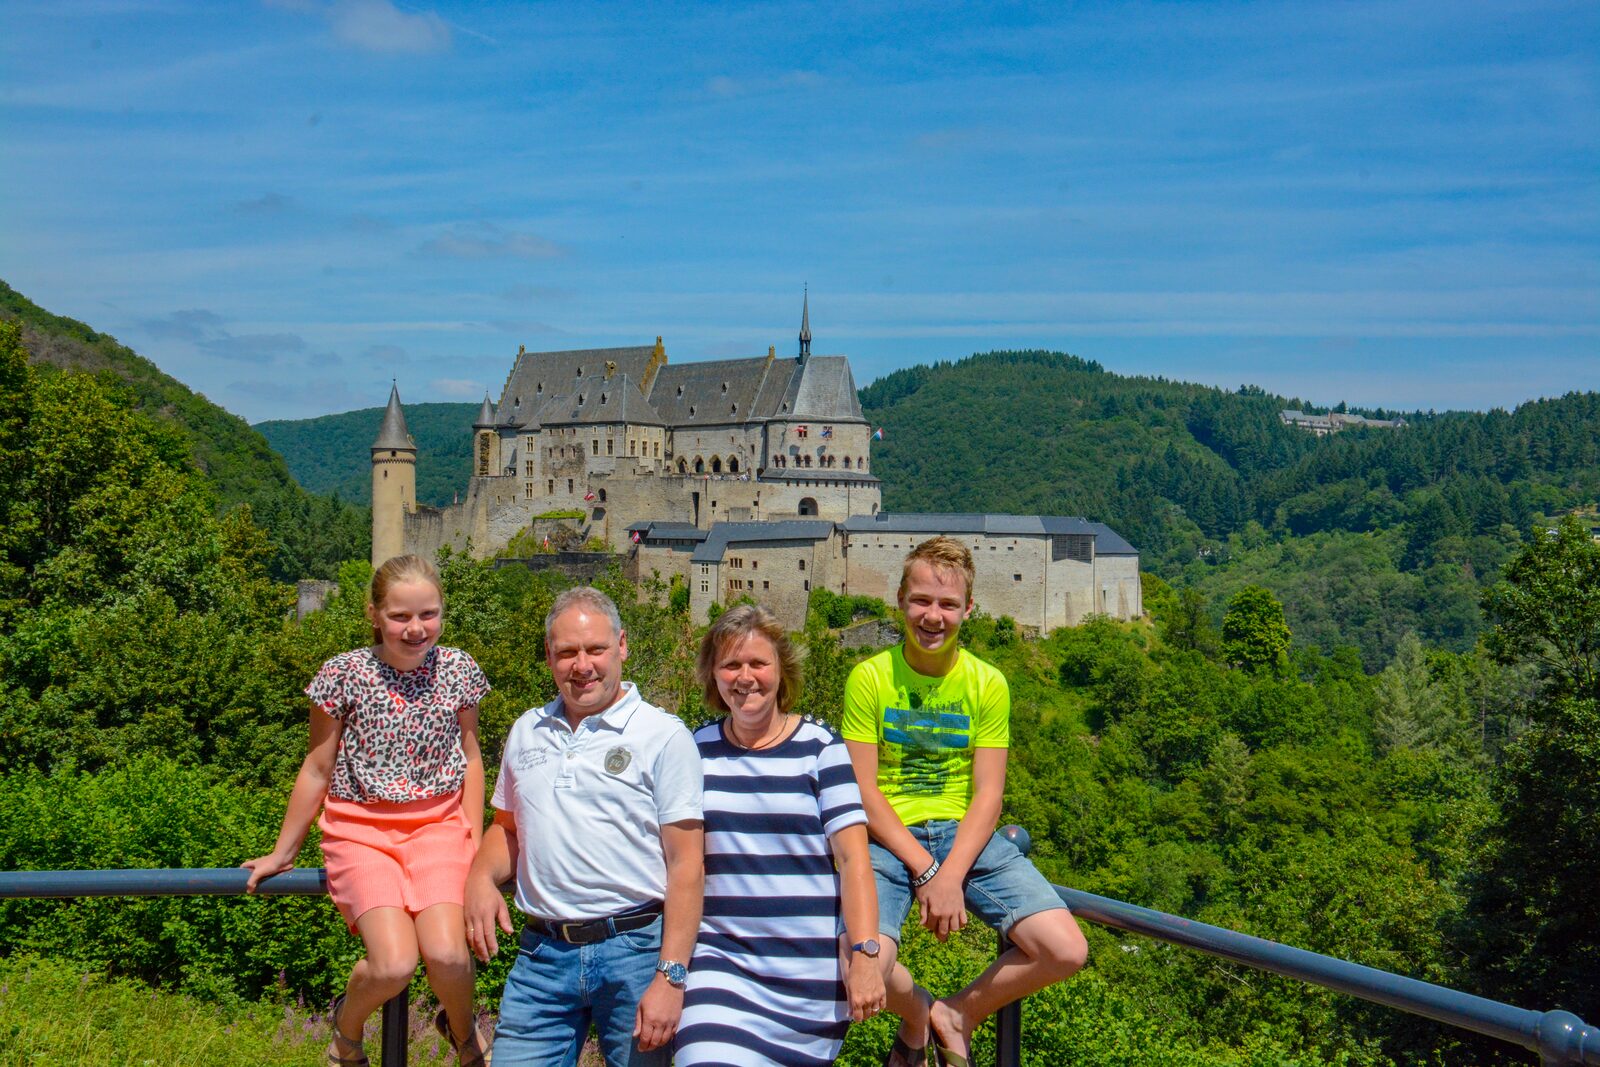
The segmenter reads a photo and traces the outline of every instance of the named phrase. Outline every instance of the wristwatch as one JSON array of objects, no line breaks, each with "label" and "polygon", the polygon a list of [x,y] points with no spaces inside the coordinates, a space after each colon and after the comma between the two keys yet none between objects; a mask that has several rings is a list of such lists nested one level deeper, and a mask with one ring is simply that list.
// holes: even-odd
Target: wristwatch
[{"label": "wristwatch", "polygon": [[659,973],[663,974],[670,985],[680,989],[686,985],[688,974],[687,966],[680,962],[662,959],[658,961],[655,969]]},{"label": "wristwatch", "polygon": [[859,952],[870,958],[878,958],[880,951],[880,945],[877,939],[868,939],[850,946],[852,952]]}]

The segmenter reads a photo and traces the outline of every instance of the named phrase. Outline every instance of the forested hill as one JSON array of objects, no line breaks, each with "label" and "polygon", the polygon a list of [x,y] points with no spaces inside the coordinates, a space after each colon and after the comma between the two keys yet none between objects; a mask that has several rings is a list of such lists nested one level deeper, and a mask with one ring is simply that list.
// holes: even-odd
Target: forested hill
[{"label": "forested hill", "polygon": [[1097,364],[1059,352],[994,352],[896,372],[860,391],[864,413],[886,436],[872,454],[887,510],[994,511],[1080,515],[1107,522],[1141,549],[1143,568],[1207,592],[1214,606],[1247,582],[1267,585],[1283,602],[1298,639],[1323,646],[1356,645],[1371,668],[1386,663],[1406,630],[1455,649],[1469,646],[1481,626],[1476,598],[1533,524],[1600,499],[1600,394],[1586,393],[1528,403],[1511,412],[1412,413],[1404,429],[1351,429],[1323,439],[1280,422],[1279,410],[1310,405],[1247,386],[1237,391],[1108,373]]},{"label": "forested hill", "polygon": [[130,390],[136,409],[177,429],[187,444],[192,461],[212,488],[222,511],[246,503],[271,538],[274,556],[270,567],[275,577],[288,580],[311,576],[331,576],[340,560],[367,556],[371,522],[362,512],[331,498],[317,498],[301,488],[285,463],[264,438],[240,418],[199,395],[114,338],[76,320],[52,314],[0,280],[0,320],[17,321],[31,364],[47,372],[110,373]]},{"label": "forested hill", "polygon": [[[314,493],[337,493],[343,499],[369,505],[371,497],[371,470],[368,448],[382,422],[383,408],[376,407],[302,420],[274,420],[256,424],[254,428],[282,455],[299,483]],[[451,503],[455,493],[465,488],[471,473],[471,428],[481,405],[470,403],[422,403],[404,405],[407,427],[418,448],[416,497],[421,503],[439,506]]]}]

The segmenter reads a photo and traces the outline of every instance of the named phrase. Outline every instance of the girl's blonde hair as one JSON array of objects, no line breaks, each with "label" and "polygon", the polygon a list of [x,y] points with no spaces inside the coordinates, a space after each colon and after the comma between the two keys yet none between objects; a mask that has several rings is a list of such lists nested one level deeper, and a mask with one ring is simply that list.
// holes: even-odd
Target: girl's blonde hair
[{"label": "girl's blonde hair", "polygon": [[[434,565],[423,557],[413,554],[407,554],[389,558],[375,571],[369,586],[367,605],[370,613],[380,612],[391,589],[398,584],[408,582],[426,582],[432,585],[440,595],[441,611],[443,606],[443,589],[438,572]],[[373,624],[373,644],[382,644],[381,628]]]},{"label": "girl's blonde hair", "polygon": [[788,714],[799,698],[802,682],[801,662],[784,629],[772,612],[759,605],[743,604],[727,610],[712,624],[702,639],[697,660],[696,675],[703,688],[705,705],[724,714],[729,710],[719,691],[715,673],[718,660],[729,647],[751,634],[760,634],[772,642],[780,672],[777,705],[780,714]]}]

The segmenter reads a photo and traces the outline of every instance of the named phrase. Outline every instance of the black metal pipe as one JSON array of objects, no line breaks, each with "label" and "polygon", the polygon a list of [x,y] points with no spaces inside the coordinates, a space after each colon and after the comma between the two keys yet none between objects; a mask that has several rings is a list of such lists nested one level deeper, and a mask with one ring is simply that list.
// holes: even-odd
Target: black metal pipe
[{"label": "black metal pipe", "polygon": [[1056,886],[1059,895],[1075,915],[1100,924],[1165,941],[1255,968],[1329,988],[1538,1051],[1546,1064],[1600,1065],[1600,1032],[1569,1013],[1559,1011],[1539,1013],[1414,979],[1092,894]]},{"label": "black metal pipe", "polygon": [[[242,868],[160,869],[0,872],[0,898],[63,898],[115,896],[122,897],[205,895],[242,895],[250,872]],[[326,873],[321,867],[292,870],[264,880],[255,891],[260,896],[298,895],[318,896],[327,894]]]},{"label": "black metal pipe", "polygon": [[[1020,1067],[1022,1060],[1022,1000],[1016,1000],[1005,1005],[995,1014],[995,1067]],[[997,932],[997,957],[1013,946],[1005,934]]]}]

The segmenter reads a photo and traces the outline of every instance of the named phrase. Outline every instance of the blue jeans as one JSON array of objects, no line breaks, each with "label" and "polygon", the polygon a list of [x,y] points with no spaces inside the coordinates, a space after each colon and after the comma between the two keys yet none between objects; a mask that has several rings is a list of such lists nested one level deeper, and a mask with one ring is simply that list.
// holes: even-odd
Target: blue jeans
[{"label": "blue jeans", "polygon": [[638,1003],[654,977],[660,950],[662,921],[659,917],[648,926],[587,945],[573,945],[525,930],[520,937],[518,957],[506,982],[493,1047],[495,1067],[574,1067],[592,1022],[598,1028],[602,1052],[608,1067],[668,1067],[671,1045],[648,1053],[639,1052],[632,1036]]},{"label": "blue jeans", "polygon": [[[963,885],[966,908],[989,926],[1007,934],[1017,922],[1033,914],[1066,906],[1045,877],[1006,839],[995,832],[973,864]],[[912,872],[891,852],[873,840],[869,847],[878,895],[880,933],[900,944],[902,929],[915,895],[910,885]],[[953,820],[933,820],[906,827],[941,864],[949,856],[959,824]]]}]

